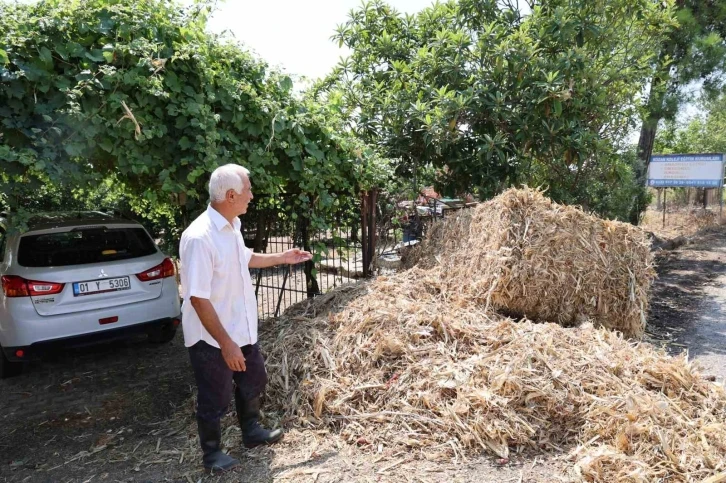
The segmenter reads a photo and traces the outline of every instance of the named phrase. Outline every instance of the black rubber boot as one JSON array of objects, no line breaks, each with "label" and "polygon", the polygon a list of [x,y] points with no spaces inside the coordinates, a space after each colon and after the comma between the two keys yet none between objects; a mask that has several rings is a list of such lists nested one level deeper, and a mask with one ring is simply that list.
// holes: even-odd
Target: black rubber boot
[{"label": "black rubber boot", "polygon": [[239,461],[224,453],[221,449],[221,430],[219,421],[213,422],[204,421],[197,419],[200,442],[203,453],[203,460],[204,468],[213,473],[218,473],[227,471],[232,469],[239,465]]},{"label": "black rubber boot", "polygon": [[238,418],[243,437],[243,443],[246,448],[253,448],[262,445],[267,445],[272,444],[280,440],[283,436],[283,432],[280,428],[270,431],[264,428],[259,424],[260,414],[260,398],[258,397],[248,401],[244,401],[235,390],[235,400]]}]

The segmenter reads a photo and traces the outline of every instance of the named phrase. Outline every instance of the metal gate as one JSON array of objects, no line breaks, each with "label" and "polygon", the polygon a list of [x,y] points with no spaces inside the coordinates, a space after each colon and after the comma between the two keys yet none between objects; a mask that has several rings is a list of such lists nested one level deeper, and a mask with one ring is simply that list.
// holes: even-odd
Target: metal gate
[{"label": "metal gate", "polygon": [[246,245],[257,253],[280,253],[295,247],[304,249],[314,254],[314,260],[293,266],[284,265],[262,269],[250,269],[258,302],[258,312],[260,319],[279,316],[288,307],[298,302],[324,293],[343,284],[354,282],[368,275],[370,264],[370,250],[362,236],[359,200],[349,200],[329,223],[334,227],[321,233],[312,230],[307,216],[295,209],[289,199],[273,200],[256,198],[255,205],[242,219],[243,226],[242,230]]}]

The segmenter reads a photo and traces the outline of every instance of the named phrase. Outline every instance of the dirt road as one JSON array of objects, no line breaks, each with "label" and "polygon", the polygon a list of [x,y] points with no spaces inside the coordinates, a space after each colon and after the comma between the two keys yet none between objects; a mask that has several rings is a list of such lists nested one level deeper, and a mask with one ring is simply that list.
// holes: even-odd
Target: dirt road
[{"label": "dirt road", "polygon": [[704,374],[715,376],[722,384],[726,378],[726,227],[715,227],[703,231],[692,238],[690,243],[672,251],[661,252],[658,256],[658,269],[659,277],[654,286],[649,320],[648,335],[652,342],[664,345],[670,354],[686,354],[701,366]]}]

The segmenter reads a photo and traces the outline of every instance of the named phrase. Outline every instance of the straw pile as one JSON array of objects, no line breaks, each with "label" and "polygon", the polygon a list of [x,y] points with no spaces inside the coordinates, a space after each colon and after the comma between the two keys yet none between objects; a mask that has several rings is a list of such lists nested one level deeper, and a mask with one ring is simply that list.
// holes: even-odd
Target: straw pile
[{"label": "straw pile", "polygon": [[526,320],[519,322],[467,305],[465,300],[446,292],[438,276],[417,269],[390,277],[381,277],[367,285],[337,294],[332,313],[308,319],[304,316],[305,306],[294,315],[267,324],[262,331],[262,344],[268,351],[269,397],[276,412],[287,422],[300,427],[336,427],[351,444],[416,448],[424,457],[433,459],[486,451],[506,459],[511,449],[564,450],[580,444],[571,454],[580,472],[591,481],[653,481],[658,478],[670,478],[674,481],[696,481],[718,470],[726,472],[726,395],[721,387],[702,379],[683,358],[671,358],[646,344],[634,345],[615,332],[586,326],[568,329],[555,324],[536,324]]},{"label": "straw pile", "polygon": [[[301,427],[334,428],[352,444],[367,447],[405,447],[428,459],[462,457],[484,451],[506,459],[511,451],[540,450],[566,451],[580,477],[588,481],[698,481],[726,470],[726,394],[722,387],[704,380],[684,358],[673,358],[647,344],[626,341],[620,333],[584,324],[574,328],[507,318],[481,302],[490,296],[482,292],[479,277],[488,276],[482,252],[467,258],[463,253],[481,245],[466,239],[448,253],[442,252],[410,270],[355,286],[347,286],[292,308],[281,318],[263,325],[260,335],[262,347],[266,350],[270,382],[267,395],[275,412],[286,423]],[[510,228],[514,240],[530,240],[506,251],[511,260],[536,246],[543,247],[543,226],[533,226],[548,218],[545,209],[521,218],[528,229]],[[624,233],[641,243],[635,234],[603,222],[601,230],[579,227],[585,241],[605,239],[615,244]],[[477,290],[452,282],[453,263],[465,260],[473,267],[467,278]],[[485,236],[474,228],[491,206],[475,212],[468,229],[474,239]],[[496,218],[488,217],[490,239],[496,238]],[[588,220],[554,205],[574,220]],[[604,260],[624,260],[608,252]],[[500,269],[526,270],[501,263]],[[544,246],[549,250],[564,257],[559,248]],[[647,262],[640,260],[642,272],[648,271]],[[516,259],[534,260],[532,253]],[[600,285],[614,290],[613,281]],[[575,230],[574,221],[565,227]]]},{"label": "straw pile", "polygon": [[655,274],[649,241],[644,231],[629,224],[597,218],[576,208],[557,204],[547,198],[539,191],[526,188],[520,190],[512,189],[476,208],[475,212],[434,226],[434,233],[412,258],[420,266],[430,267],[440,264],[449,283],[461,285],[461,289],[468,291],[473,302],[498,309],[516,317],[526,317],[532,320],[557,322],[567,326],[591,320],[595,325],[621,331],[628,337],[640,337],[644,332],[650,287]]}]

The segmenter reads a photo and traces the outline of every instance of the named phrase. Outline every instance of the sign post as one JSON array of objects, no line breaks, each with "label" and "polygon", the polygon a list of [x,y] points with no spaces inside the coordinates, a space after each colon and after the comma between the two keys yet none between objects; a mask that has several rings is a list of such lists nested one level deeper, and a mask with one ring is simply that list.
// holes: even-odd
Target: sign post
[{"label": "sign post", "polygon": [[648,186],[663,189],[663,225],[665,226],[666,207],[665,198],[668,187],[680,187],[717,188],[721,194],[720,211],[721,216],[723,205],[724,168],[724,153],[707,153],[705,154],[681,154],[655,155],[651,156],[648,173]]},{"label": "sign post", "polygon": [[665,228],[666,214],[666,201],[667,189],[665,188],[660,188],[663,192],[663,211],[662,228]]}]

